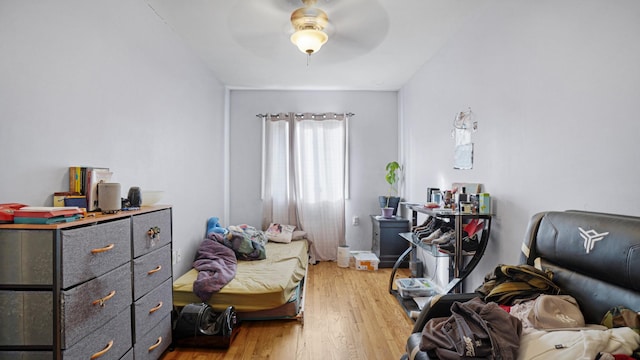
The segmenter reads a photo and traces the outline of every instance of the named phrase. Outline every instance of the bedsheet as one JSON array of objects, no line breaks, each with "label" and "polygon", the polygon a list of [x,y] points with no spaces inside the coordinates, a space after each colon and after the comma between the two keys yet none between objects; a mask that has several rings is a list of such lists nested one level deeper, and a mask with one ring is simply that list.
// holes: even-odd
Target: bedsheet
[{"label": "bedsheet", "polygon": [[[251,261],[238,261],[236,276],[218,292],[212,295],[208,302],[217,312],[231,305],[239,312],[256,311],[270,309],[283,305],[296,296],[296,288],[305,275],[308,264],[308,242],[305,238],[287,244],[283,243],[268,242],[265,247],[267,256],[265,260]],[[193,283],[197,276],[197,270],[192,269],[173,282],[173,301],[175,306],[184,306],[190,303],[197,303],[202,301],[193,293]]]}]

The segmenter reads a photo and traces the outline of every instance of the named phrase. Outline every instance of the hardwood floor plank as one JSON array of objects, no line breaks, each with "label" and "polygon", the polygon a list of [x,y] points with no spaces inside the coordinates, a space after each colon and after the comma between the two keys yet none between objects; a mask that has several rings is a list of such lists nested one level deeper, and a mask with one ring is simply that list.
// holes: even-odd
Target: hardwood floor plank
[{"label": "hardwood floor plank", "polygon": [[[361,271],[350,268],[339,268],[335,262],[321,262],[310,266],[308,274],[304,318],[304,323],[294,320],[283,320],[243,322],[240,326],[238,334],[229,349],[180,348],[165,352],[161,360],[214,360],[237,359],[330,360],[376,359],[384,360],[399,359],[404,350],[405,342],[411,331],[413,324],[387,289],[391,269],[380,269],[376,271]],[[400,269],[396,277],[409,277],[408,269]]]}]

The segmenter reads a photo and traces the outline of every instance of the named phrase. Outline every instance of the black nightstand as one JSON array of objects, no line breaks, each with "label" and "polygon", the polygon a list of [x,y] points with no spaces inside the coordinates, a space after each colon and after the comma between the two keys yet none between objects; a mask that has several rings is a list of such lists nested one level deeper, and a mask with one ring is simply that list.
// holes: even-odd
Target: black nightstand
[{"label": "black nightstand", "polygon": [[[378,215],[370,215],[373,224],[372,233],[373,237],[372,242],[372,250],[378,257],[380,261],[378,265],[379,268],[391,268],[408,247],[408,243],[398,234],[410,231],[410,220],[400,217],[388,218],[384,218]],[[408,259],[399,266],[405,268],[409,266]]]}]

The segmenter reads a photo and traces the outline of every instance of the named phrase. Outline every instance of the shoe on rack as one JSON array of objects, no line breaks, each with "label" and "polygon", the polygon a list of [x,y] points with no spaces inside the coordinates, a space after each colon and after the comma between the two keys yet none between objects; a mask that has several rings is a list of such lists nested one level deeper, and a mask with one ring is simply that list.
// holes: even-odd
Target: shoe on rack
[{"label": "shoe on rack", "polygon": [[441,220],[434,217],[429,217],[430,220],[426,225],[415,228],[413,232],[416,233],[428,231],[428,232],[432,232],[436,229],[440,227],[443,222]]},{"label": "shoe on rack", "polygon": [[[476,235],[470,237],[464,237],[462,244],[462,255],[473,255],[477,251],[479,247],[479,243],[478,239]],[[451,254],[455,253],[455,240],[454,242],[445,244],[439,246],[439,251],[444,253]]]},{"label": "shoe on rack", "polygon": [[470,236],[469,237],[475,236],[480,233],[483,229],[485,224],[484,220],[483,222],[480,222],[474,229],[473,233],[468,235]]},{"label": "shoe on rack", "polygon": [[441,229],[439,228],[429,234],[425,234],[424,236],[419,236],[419,239],[424,243],[430,244],[433,240],[438,238],[443,234]]},{"label": "shoe on rack", "polygon": [[432,231],[436,228],[433,221],[427,225],[426,226],[414,229],[413,232],[416,234],[426,232],[430,232]]},{"label": "shoe on rack", "polygon": [[440,245],[446,244],[452,241],[454,241],[455,243],[456,234],[455,230],[450,228],[449,228],[445,230],[444,229],[441,236],[436,239],[432,240],[431,244]]},{"label": "shoe on rack", "polygon": [[413,233],[417,236],[415,237],[422,238],[428,236],[436,230],[433,229],[423,229]]},{"label": "shoe on rack", "polygon": [[478,225],[479,219],[477,218],[473,218],[473,219],[469,221],[466,225],[464,225],[463,229],[468,235],[472,235],[474,232],[475,227]]},{"label": "shoe on rack", "polygon": [[421,238],[428,235],[432,233],[439,228],[440,228],[442,222],[441,221],[436,219],[432,222],[426,227],[415,232],[413,233],[415,234],[420,238]]},{"label": "shoe on rack", "polygon": [[463,229],[467,234],[467,236],[471,237],[475,235],[479,232],[484,228],[484,221],[480,222],[477,218],[473,218],[469,223],[465,225]]},{"label": "shoe on rack", "polygon": [[432,222],[429,222],[429,223],[418,226],[412,228],[412,232],[415,233],[429,229],[433,227],[433,226]]},{"label": "shoe on rack", "polygon": [[429,225],[436,219],[433,217],[429,217],[420,225],[415,226],[412,228],[412,232],[414,232],[414,233],[418,231],[426,228],[433,225]]},{"label": "shoe on rack", "polygon": [[437,229],[433,231],[427,231],[415,234],[413,234],[418,241],[421,241],[426,238],[430,236],[436,231],[437,231]]}]

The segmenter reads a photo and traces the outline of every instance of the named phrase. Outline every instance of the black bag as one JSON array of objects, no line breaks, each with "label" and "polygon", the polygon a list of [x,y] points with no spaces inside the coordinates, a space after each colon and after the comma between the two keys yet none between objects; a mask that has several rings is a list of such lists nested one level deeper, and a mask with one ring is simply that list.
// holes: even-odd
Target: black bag
[{"label": "black bag", "polygon": [[195,303],[186,305],[180,312],[175,321],[173,327],[173,341],[175,346],[196,347],[228,348],[237,332],[237,321],[235,308],[232,306],[227,307],[222,313],[214,313],[213,309],[206,303]]}]

